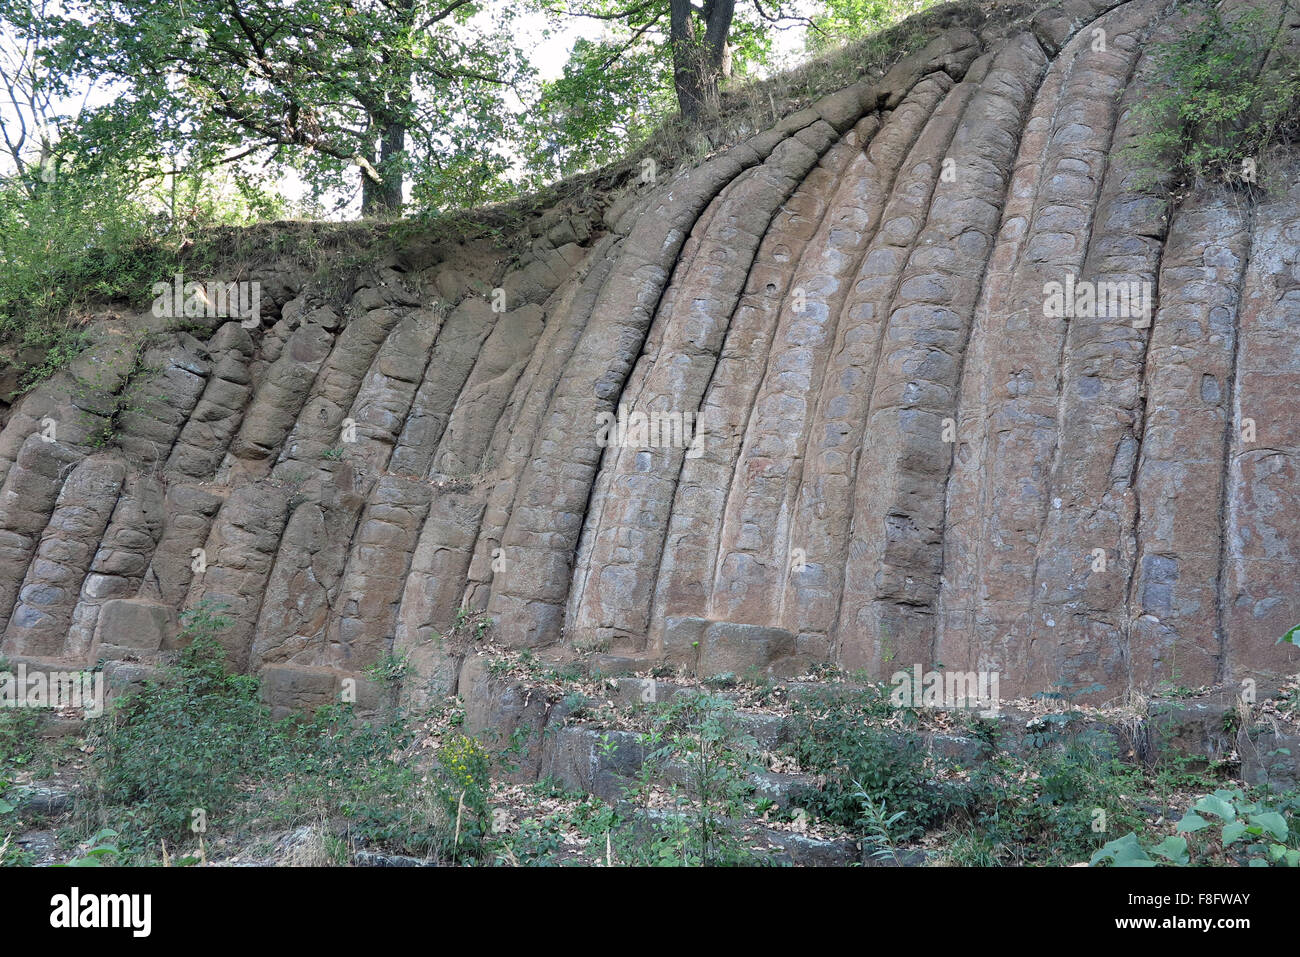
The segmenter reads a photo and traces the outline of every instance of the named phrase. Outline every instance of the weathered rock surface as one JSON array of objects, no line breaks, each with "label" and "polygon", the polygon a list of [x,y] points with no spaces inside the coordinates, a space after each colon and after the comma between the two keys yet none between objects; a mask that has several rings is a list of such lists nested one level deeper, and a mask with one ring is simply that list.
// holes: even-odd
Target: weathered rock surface
[{"label": "weathered rock surface", "polygon": [[[1155,91],[1154,42],[1177,33],[1187,13],[1161,0],[1069,0],[1016,19],[968,17],[876,79],[864,78],[696,166],[648,183],[630,171],[603,190],[525,219],[522,244],[494,236],[418,236],[337,287],[267,274],[272,312],[252,328],[220,318],[169,331],[144,314],[99,330],[94,348],[6,411],[0,438],[0,654],[76,662],[150,658],[176,647],[179,610],[212,599],[233,622],[220,637],[237,667],[263,673],[274,708],[318,707],[391,654],[407,656],[404,700],[418,703],[491,677],[461,673],[466,615],[485,611],[501,644],[601,652],[610,662],[679,664],[705,673],[791,674],[823,661],[883,676],[913,665],[998,671],[1003,696],[1099,683],[1108,698],[1170,680],[1189,685],[1271,679],[1300,670],[1300,649],[1275,643],[1300,617],[1300,150],[1283,148],[1260,160],[1267,181],[1250,193],[1204,183],[1176,205],[1137,187],[1126,144],[1140,133],[1133,107]],[[1148,283],[1150,319],[1052,316],[1044,307],[1049,282]],[[579,776],[606,773],[565,756],[579,746],[566,738],[527,758]],[[1277,47],[1300,45],[1300,22],[1275,4]],[[528,701],[508,717],[470,710],[473,725],[536,723]]]}]

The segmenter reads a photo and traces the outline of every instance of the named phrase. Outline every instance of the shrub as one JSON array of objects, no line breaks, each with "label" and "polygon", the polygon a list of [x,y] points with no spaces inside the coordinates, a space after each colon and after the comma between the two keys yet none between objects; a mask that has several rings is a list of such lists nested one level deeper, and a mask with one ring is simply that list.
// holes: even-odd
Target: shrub
[{"label": "shrub", "polygon": [[310,721],[288,720],[277,727],[271,742],[269,763],[263,780],[274,798],[273,817],[286,823],[325,822],[349,843],[379,845],[398,853],[434,858],[442,853],[447,822],[444,805],[434,801],[421,769],[402,759],[402,752],[411,742],[414,732],[396,717],[385,723],[369,724],[355,720],[350,704],[320,708]]},{"label": "shrub", "polygon": [[1300,66],[1293,56],[1279,56],[1263,70],[1276,31],[1258,8],[1232,21],[1225,20],[1215,5],[1205,4],[1201,21],[1173,41],[1158,45],[1155,93],[1138,104],[1135,111],[1147,131],[1129,146],[1144,171],[1143,178],[1148,186],[1164,171],[1172,171],[1174,184],[1190,183],[1203,176],[1242,178],[1244,159],[1259,161],[1270,144],[1293,141],[1300,129]]},{"label": "shrub", "polygon": [[979,838],[967,848],[975,857],[994,856],[1002,863],[1074,863],[1090,854],[1104,842],[1108,833],[1145,826],[1135,796],[1145,790],[1142,771],[1115,758],[1102,739],[1080,734],[1039,752],[1023,763],[1004,755],[995,755],[975,768],[961,815],[968,829]]},{"label": "shrub", "polygon": [[1091,856],[1090,865],[1107,864],[1118,867],[1180,866],[1214,864],[1246,864],[1250,866],[1300,866],[1300,822],[1284,813],[1295,809],[1286,804],[1279,808],[1250,800],[1240,788],[1227,788],[1201,797],[1175,826],[1175,832],[1157,843],[1152,840],[1143,843],[1134,830],[1109,842]]},{"label": "shrub", "polygon": [[69,311],[81,308],[93,300],[108,301],[122,296],[142,300],[154,281],[170,272],[171,256],[159,242],[158,220],[133,198],[123,178],[107,173],[63,178],[30,192],[17,180],[0,181],[0,232],[6,239],[0,247],[0,339],[53,349],[58,354],[74,352],[80,336],[67,319]]},{"label": "shrub", "polygon": [[485,840],[492,827],[489,800],[491,758],[486,750],[473,738],[460,734],[453,737],[438,750],[439,775],[433,783],[435,800],[441,804],[445,820],[450,823],[449,833],[444,833],[442,851],[450,859],[456,861],[476,860],[485,853]]},{"label": "shrub", "polygon": [[892,832],[899,841],[917,838],[943,818],[953,800],[949,789],[930,779],[921,740],[914,732],[886,730],[874,724],[890,711],[878,688],[837,695],[829,694],[812,698],[795,706],[796,731],[792,751],[802,767],[824,777],[825,785],[802,798],[808,810],[841,825],[862,829],[863,796],[877,804],[882,803],[903,817]]},{"label": "shrub", "polygon": [[674,801],[668,811],[643,812],[642,816],[626,822],[619,839],[619,860],[649,866],[713,866],[762,863],[747,846],[739,820],[749,810],[748,800],[753,790],[751,775],[759,769],[757,742],[742,728],[733,703],[720,695],[703,693],[677,696],[656,708],[651,728],[639,741],[646,754],[637,783],[625,790],[629,801],[647,798],[654,780],[664,777],[671,765],[681,781],[669,789]]},{"label": "shrub", "polygon": [[0,775],[17,767],[28,764],[37,756],[37,727],[40,715],[38,709],[28,708],[0,708]]},{"label": "shrub", "polygon": [[138,852],[156,846],[160,840],[180,841],[190,834],[197,808],[210,823],[234,805],[242,783],[266,766],[271,724],[268,711],[260,700],[257,678],[229,673],[225,664],[225,652],[215,635],[229,624],[216,607],[205,603],[183,615],[181,638],[189,641],[167,678],[125,698],[90,732],[91,807],[105,825],[124,817],[131,823],[121,826],[123,849]]},{"label": "shrub", "polygon": [[[185,650],[159,680],[121,702],[92,734],[91,776],[84,806],[90,817],[86,831],[108,825],[120,832],[122,852],[136,859],[156,852],[164,839],[171,847],[190,838],[193,809],[202,808],[208,824],[226,834],[256,813],[286,824],[326,821],[350,842],[376,844],[400,853],[460,859],[478,854],[487,813],[488,759],[481,746],[459,737],[443,755],[448,761],[434,777],[402,759],[416,732],[394,714],[387,722],[368,724],[355,719],[350,705],[326,706],[309,719],[298,717],[274,723],[260,699],[258,679],[228,672],[217,635],[231,623],[216,606],[204,603],[183,615]],[[461,802],[470,813],[461,813],[462,834],[454,833],[456,809]],[[259,804],[244,803],[247,794],[257,794]]]},{"label": "shrub", "polygon": [[9,782],[0,776],[0,866],[26,866],[31,863],[32,855],[20,849],[14,841],[14,833],[19,824],[16,804],[6,799],[5,795],[11,786]]}]

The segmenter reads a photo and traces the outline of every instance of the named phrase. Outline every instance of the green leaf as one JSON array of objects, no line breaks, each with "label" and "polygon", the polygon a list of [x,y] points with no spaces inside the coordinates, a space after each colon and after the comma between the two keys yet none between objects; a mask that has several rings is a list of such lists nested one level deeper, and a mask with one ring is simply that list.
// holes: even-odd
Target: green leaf
[{"label": "green leaf", "polygon": [[1228,823],[1223,827],[1222,834],[1222,842],[1226,846],[1234,843],[1243,837],[1249,830],[1245,823],[1234,821]]},{"label": "green leaf", "polygon": [[1236,812],[1233,806],[1216,793],[1201,798],[1194,806],[1195,810],[1210,814],[1226,822],[1235,820]]},{"label": "green leaf", "polygon": [[1095,852],[1089,862],[1089,866],[1095,866],[1102,861],[1109,860],[1114,867],[1157,867],[1157,862],[1151,861],[1140,845],[1135,832],[1129,832],[1127,835],[1109,842]]},{"label": "green leaf", "polygon": [[1188,846],[1185,838],[1177,836],[1168,836],[1158,845],[1152,848],[1151,852],[1176,864],[1187,864],[1189,857]]},{"label": "green leaf", "polygon": [[1278,644],[1285,642],[1300,646],[1300,623],[1292,628],[1278,640]]},{"label": "green leaf", "polygon": [[1251,823],[1260,826],[1279,841],[1285,841],[1289,832],[1289,827],[1284,817],[1275,810],[1250,815]]},{"label": "green leaf", "polygon": [[1203,829],[1209,826],[1209,822],[1194,812],[1188,811],[1178,823],[1176,827],[1176,831],[1186,833],[1192,833]]}]

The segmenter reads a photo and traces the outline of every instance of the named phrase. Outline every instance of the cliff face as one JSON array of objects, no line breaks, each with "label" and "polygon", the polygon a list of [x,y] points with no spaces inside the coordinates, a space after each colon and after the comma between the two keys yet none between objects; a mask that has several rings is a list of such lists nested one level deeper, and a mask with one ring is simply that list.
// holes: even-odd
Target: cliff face
[{"label": "cliff face", "polygon": [[[588,206],[573,198],[527,221],[528,250],[510,257],[491,236],[452,241],[416,235],[366,264],[342,295],[287,269],[258,271],[262,322],[197,316],[180,323],[145,313],[97,323],[97,346],[15,405],[0,436],[0,654],[46,666],[150,656],[176,646],[176,612],[211,598],[234,620],[222,637],[238,667],[265,674],[272,696],[289,706],[321,700],[389,652],[409,657],[407,693],[417,698],[455,688],[465,635],[488,617],[497,642],[719,671],[790,673],[824,661],[883,675],[917,664],[998,671],[1004,696],[1100,682],[1109,697],[1171,679],[1189,686],[1297,671],[1300,652],[1275,640],[1300,620],[1300,151],[1278,151],[1269,188],[1248,194],[1209,184],[1175,205],[1141,188],[1123,146],[1142,131],[1131,107],[1152,95],[1154,43],[1185,28],[1187,13],[1160,0],[1069,0],[1017,21],[951,27],[879,80],[862,80],[673,178],[642,176]],[[1300,16],[1277,4],[1278,45],[1300,47]],[[1088,308],[1085,286],[1108,306]]]}]

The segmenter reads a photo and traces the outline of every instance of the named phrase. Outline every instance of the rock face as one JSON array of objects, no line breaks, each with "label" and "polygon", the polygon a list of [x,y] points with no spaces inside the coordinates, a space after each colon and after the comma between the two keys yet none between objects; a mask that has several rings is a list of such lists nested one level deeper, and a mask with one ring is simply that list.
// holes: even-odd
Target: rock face
[{"label": "rock face", "polygon": [[[0,655],[63,663],[150,656],[177,646],[177,612],[206,599],[224,604],[232,625],[221,636],[236,666],[261,673],[276,707],[314,706],[391,653],[408,657],[406,698],[419,701],[457,686],[467,613],[485,612],[498,642],[712,671],[787,673],[830,662],[884,676],[914,664],[999,672],[1003,696],[1099,683],[1109,698],[1171,679],[1187,686],[1273,677],[1300,669],[1300,651],[1275,642],[1300,616],[1300,151],[1268,156],[1269,183],[1250,195],[1208,183],[1175,204],[1140,186],[1126,143],[1141,132],[1133,107],[1155,91],[1155,44],[1187,27],[1187,9],[1158,0],[1066,0],[1015,19],[958,22],[887,72],[834,93],[695,167],[661,178],[628,176],[600,196],[566,201],[529,219],[522,254],[492,236],[451,240],[416,235],[339,285],[265,274],[260,323],[202,316],[177,325],[146,314],[97,328],[97,346],[10,409],[0,440]],[[1092,285],[1107,308],[1055,310],[1051,290]],[[1300,47],[1300,17],[1276,3],[1277,46]]]}]

